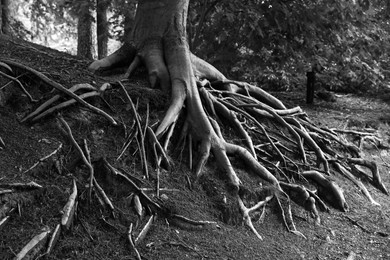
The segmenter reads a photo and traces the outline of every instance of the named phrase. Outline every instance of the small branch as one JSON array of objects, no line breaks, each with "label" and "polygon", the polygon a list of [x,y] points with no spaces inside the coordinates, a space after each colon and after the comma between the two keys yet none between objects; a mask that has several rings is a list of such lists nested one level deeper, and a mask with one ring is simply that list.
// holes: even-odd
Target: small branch
[{"label": "small branch", "polygon": [[[66,108],[75,103],[76,103],[76,100],[72,99],[61,103],[57,105],[52,107],[53,108],[48,109],[40,114],[33,118],[32,121],[36,121],[53,113],[58,110]],[[100,96],[100,93],[96,91],[93,91],[79,95],[80,98],[84,100],[84,99],[96,96]]]},{"label": "small branch", "polygon": [[8,193],[12,193],[15,191],[11,189],[7,189],[5,190],[0,190],[0,195],[6,194]]},{"label": "small branch", "polygon": [[45,253],[45,255],[49,255],[55,246],[57,241],[58,241],[61,231],[61,225],[59,224],[58,223],[52,234],[48,244],[47,249]]},{"label": "small branch", "polygon": [[9,220],[10,218],[10,216],[7,216],[2,219],[0,219],[0,231],[2,229]]},{"label": "small branch", "polygon": [[332,131],[345,134],[351,134],[361,136],[372,136],[375,134],[371,132],[362,132],[354,130],[350,130],[344,129],[345,130],[339,129],[331,129]]},{"label": "small branch", "polygon": [[114,207],[111,201],[108,197],[105,192],[98,183],[94,177],[93,179],[93,183],[99,194],[103,197],[103,201],[104,201],[106,205],[108,205],[111,210],[113,211],[114,209]]},{"label": "small branch", "polygon": [[131,179],[116,169],[111,165],[109,163],[106,159],[103,159],[105,164],[106,164],[112,174],[122,177],[136,192],[142,199],[146,200],[146,202],[155,208],[155,210],[159,211],[161,212],[163,210],[161,206],[149,198]]},{"label": "small branch", "polygon": [[145,148],[144,140],[144,136],[140,121],[139,120],[137,111],[134,104],[127,91],[124,85],[119,81],[118,82],[118,83],[122,89],[126,96],[131,106],[131,111],[132,109],[133,116],[136,121],[137,129],[138,127],[138,132],[140,136],[140,149],[143,165],[144,172],[147,179],[149,178],[148,168],[146,155]]},{"label": "small branch", "polygon": [[366,228],[360,224],[358,223],[359,222],[353,219],[348,216],[345,215],[344,217],[348,219],[350,221],[355,225],[362,229],[364,232],[372,234],[370,233],[373,233]]},{"label": "small branch", "polygon": [[154,216],[152,215],[147,222],[137,237],[134,241],[134,245],[136,246],[139,245],[146,236],[151,227],[154,220]]},{"label": "small branch", "polygon": [[[60,121],[64,126],[68,134],[71,141],[75,148],[78,152],[85,165],[88,167],[90,174],[90,185],[89,200],[91,203],[92,199],[92,195],[91,197],[92,192],[94,175],[94,170],[92,165],[90,161],[90,157],[89,152],[87,146],[86,148],[87,158],[86,156],[74,138],[71,130],[69,125],[68,124],[62,116],[60,116],[59,119]],[[86,143],[85,141],[85,145],[86,147]]]},{"label": "small branch", "polygon": [[372,173],[372,176],[374,185],[384,193],[387,195],[389,195],[389,193],[386,187],[382,181],[381,178],[378,167],[374,161],[370,161],[360,158],[349,158],[348,157],[347,162],[364,166],[370,169]]},{"label": "small branch", "polygon": [[130,77],[137,67],[141,64],[141,60],[139,56],[140,55],[136,55],[128,68],[124,76],[125,79],[131,78]]},{"label": "small branch", "polygon": [[239,207],[243,215],[243,219],[245,223],[252,231],[258,238],[258,239],[263,240],[262,237],[257,231],[254,227],[250,216],[249,214],[253,211],[257,210],[259,208],[264,205],[274,197],[273,195],[267,197],[262,201],[259,202],[254,206],[250,208],[247,208],[244,204],[242,200],[239,195],[237,195],[237,199]]},{"label": "small branch", "polygon": [[294,128],[315,152],[317,156],[317,165],[318,167],[320,163],[322,163],[325,171],[326,172],[329,174],[329,165],[327,159],[326,159],[324,154],[321,149],[318,145],[310,136],[304,128],[299,128],[294,126]]},{"label": "small branch", "polygon": [[0,149],[4,149],[6,147],[5,144],[5,143],[1,137],[0,138]]},{"label": "small branch", "polygon": [[76,182],[77,181],[73,180],[73,191],[69,197],[67,202],[63,210],[64,212],[61,219],[61,225],[67,230],[69,230],[73,222],[73,220],[76,208],[75,210],[75,208],[77,197],[77,192],[78,194]]},{"label": "small branch", "polygon": [[339,163],[338,162],[334,162],[333,164],[339,172],[343,174],[343,175],[354,183],[368,199],[373,205],[380,206],[380,204],[373,199],[371,195],[368,191],[367,189],[361,181],[356,179],[352,174],[350,174],[352,173]]},{"label": "small branch", "polygon": [[[333,181],[332,181],[327,178],[322,174],[320,172],[311,170],[312,171],[305,171],[300,174],[307,179],[311,179],[312,180],[318,184],[320,188],[319,189],[320,196],[328,200],[328,202],[335,206],[337,208],[345,212],[348,211],[348,206],[344,197],[342,189]],[[325,193],[327,194],[322,194]]]},{"label": "small branch", "polygon": [[42,186],[38,184],[33,181],[32,181],[28,183],[10,183],[12,184],[6,183],[0,183],[0,188],[12,189],[23,190],[39,189],[43,188]]},{"label": "small branch", "polygon": [[211,221],[199,221],[193,220],[189,218],[185,217],[181,215],[175,214],[171,214],[170,217],[181,221],[189,224],[197,226],[210,225],[215,225],[218,223]]},{"label": "small branch", "polygon": [[43,247],[44,246],[50,232],[50,230],[46,230],[41,233],[35,236],[30,240],[28,244],[24,246],[22,250],[18,253],[14,259],[16,260],[29,259],[34,259],[34,257]]},{"label": "small branch", "polygon": [[[126,139],[125,143],[123,145],[119,155],[116,160],[119,160],[123,155],[126,151],[138,133],[138,128],[135,128],[128,136]],[[134,124],[131,128],[132,130],[133,128]],[[135,120],[134,123],[135,125]]]},{"label": "small branch", "polygon": [[134,252],[136,254],[136,258],[139,260],[143,259],[141,257],[141,256],[136,248],[133,238],[132,233],[133,227],[133,223],[131,223],[129,228],[128,235],[128,240],[130,244],[131,248]]},{"label": "small branch", "polygon": [[40,164],[41,163],[48,159],[49,158],[57,153],[62,147],[62,143],[60,143],[60,144],[53,152],[46,156],[45,156],[38,160],[39,161],[35,163],[35,164],[25,171],[22,173],[24,174],[30,171]]},{"label": "small branch", "polygon": [[13,66],[20,68],[29,72],[33,74],[39,78],[45,83],[54,88],[55,88],[71,97],[76,100],[81,104],[93,111],[101,115],[111,122],[113,125],[117,125],[116,121],[109,115],[107,113],[100,109],[88,103],[75,94],[64,87],[60,84],[50,79],[43,74],[29,67],[14,61],[8,60],[3,59],[2,61],[7,64]]},{"label": "small branch", "polygon": [[163,167],[168,170],[170,167],[170,162],[164,148],[161,145],[152,129],[148,126],[146,129],[147,131],[146,133],[148,134],[150,142],[151,142],[152,146],[154,146],[156,150],[156,154],[158,152],[160,155],[160,157],[156,157],[157,163],[159,168],[160,160],[161,162]]},{"label": "small branch", "polygon": [[[39,114],[46,108],[55,102],[59,100],[61,96],[58,94],[57,94],[45,102],[37,108],[37,109],[21,120],[21,122],[24,122],[38,115]],[[80,89],[85,89],[93,91],[97,89],[92,86],[93,85],[87,84],[76,84],[69,89],[70,92],[75,92]]]},{"label": "small branch", "polygon": [[30,100],[30,101],[34,103],[38,102],[38,100],[34,99],[24,87],[22,83],[16,78],[9,75],[1,71],[0,70],[0,75],[1,75],[16,82],[21,89],[26,95]]}]

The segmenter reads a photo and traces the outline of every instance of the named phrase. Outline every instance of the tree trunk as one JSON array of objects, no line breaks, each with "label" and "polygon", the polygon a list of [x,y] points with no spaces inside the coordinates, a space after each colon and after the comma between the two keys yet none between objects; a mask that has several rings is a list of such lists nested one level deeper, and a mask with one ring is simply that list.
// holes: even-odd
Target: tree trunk
[{"label": "tree trunk", "polygon": [[101,59],[107,56],[108,34],[107,10],[108,8],[109,2],[106,0],[97,0],[96,21],[97,19],[97,36],[98,58]]},{"label": "tree trunk", "polygon": [[124,21],[124,30],[123,39],[127,39],[129,38],[133,28],[134,23],[135,13],[137,8],[136,7],[137,5],[133,2],[135,1],[128,1],[130,2],[126,2],[125,10],[123,11]]},{"label": "tree trunk", "polygon": [[[190,153],[190,168],[195,170],[196,181],[201,176],[203,167],[211,154],[226,175],[246,223],[257,236],[261,238],[252,224],[249,214],[275,196],[285,224],[288,230],[298,235],[304,236],[295,229],[290,206],[290,199],[286,192],[299,193],[295,199],[303,205],[307,205],[307,209],[317,216],[315,206],[317,202],[321,204],[321,200],[302,185],[289,184],[292,179],[301,178],[300,171],[312,168],[316,159],[316,168],[321,170],[311,174],[322,186],[329,187],[331,183],[324,175],[330,172],[328,160],[323,151],[331,151],[324,143],[321,138],[327,140],[331,138],[347,148],[352,147],[332,133],[322,130],[311,123],[299,107],[288,110],[281,101],[258,87],[242,82],[227,80],[225,76],[210,64],[192,54],[189,49],[186,32],[187,13],[189,0],[140,0],[138,4],[132,33],[128,35],[123,46],[117,51],[105,58],[92,63],[89,68],[95,72],[107,70],[119,66],[130,65],[124,77],[129,76],[141,62],[146,66],[151,87],[158,87],[171,94],[170,105],[154,134],[160,140],[165,139],[165,143],[169,142],[173,128],[178,127],[176,122],[181,112],[185,113],[185,123],[181,131],[188,142],[189,150],[197,146],[198,158],[195,167],[192,167],[192,153]],[[256,189],[251,188],[257,181],[242,183],[235,171],[228,156],[234,156],[245,165],[245,169],[264,180],[272,194],[252,207],[245,206],[245,192],[250,189],[253,194]],[[234,129],[246,147],[225,141],[221,127],[225,125]],[[269,133],[281,132],[288,141],[284,144],[275,141]],[[270,151],[264,151],[253,144],[254,140],[266,146],[272,147]],[[342,197],[340,188],[325,192],[335,197]],[[274,168],[274,174],[261,164],[260,160]],[[316,158],[307,152],[309,150],[314,150]],[[268,129],[276,123],[280,128]],[[283,190],[280,181],[284,181]],[[266,155],[269,161],[262,158]],[[264,191],[261,184],[258,188]],[[292,157],[285,154],[292,153]]]},{"label": "tree trunk", "polygon": [[78,21],[77,30],[78,36],[77,55],[84,58],[89,59],[93,59],[93,51],[92,30],[92,26],[93,18],[91,12],[91,3],[89,0],[79,3],[80,5],[78,15]]},{"label": "tree trunk", "polygon": [[1,0],[1,31],[2,33],[7,35],[11,35],[10,19],[9,14],[9,0]]}]

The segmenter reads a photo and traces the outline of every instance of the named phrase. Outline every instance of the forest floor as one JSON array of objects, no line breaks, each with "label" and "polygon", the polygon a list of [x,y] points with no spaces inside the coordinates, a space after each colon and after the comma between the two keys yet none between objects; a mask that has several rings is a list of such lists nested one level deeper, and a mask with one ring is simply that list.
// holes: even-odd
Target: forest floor
[{"label": "forest floor", "polygon": [[[61,220],[61,212],[72,190],[72,179],[76,180],[80,195],[76,219],[71,230],[62,233],[53,251],[46,259],[136,259],[127,241],[127,231],[129,224],[138,221],[128,197],[131,192],[124,184],[107,175],[99,166],[99,159],[104,157],[116,167],[122,168],[139,180],[140,186],[151,189],[146,193],[153,198],[154,169],[150,166],[151,176],[150,180],[143,179],[142,169],[134,145],[121,159],[116,160],[129,128],[113,126],[105,119],[78,105],[72,106],[61,113],[70,126],[77,141],[81,144],[86,138],[96,169],[96,178],[111,198],[116,208],[116,218],[112,217],[109,210],[102,208],[96,198],[89,205],[87,197],[88,169],[78,162],[78,156],[55,116],[50,116],[33,124],[20,123],[21,119],[36,107],[14,86],[8,103],[0,108],[0,136],[6,145],[0,149],[0,184],[34,181],[44,187],[37,190],[26,190],[0,195],[0,213],[6,213],[6,204],[15,208],[6,224],[0,226],[0,259],[11,259],[36,235],[46,228],[53,229]],[[234,213],[226,213],[221,206],[225,191],[225,181],[220,178],[216,165],[210,160],[206,166],[204,179],[198,187],[191,189],[187,186],[186,177],[192,175],[185,164],[185,156],[180,153],[175,157],[175,165],[171,171],[161,173],[160,187],[165,188],[161,202],[170,206],[174,212],[198,220],[216,221],[217,225],[202,230],[178,225],[158,217],[147,236],[137,247],[143,259],[349,259],[390,259],[390,198],[368,184],[367,188],[380,206],[373,206],[352,183],[339,176],[335,177],[343,190],[350,210],[344,213],[332,208],[329,213],[320,212],[321,225],[316,225],[313,219],[299,206],[293,204],[293,216],[298,230],[305,235],[306,239],[287,232],[279,213],[272,203],[266,209],[266,216],[263,222],[255,221],[255,227],[263,237],[263,241],[259,241]],[[350,94],[339,94],[335,103],[316,100],[314,105],[305,105],[304,89],[272,93],[289,106],[301,106],[311,119],[320,126],[341,129],[374,129],[385,145],[389,146],[390,130],[390,106],[378,98],[363,97]],[[116,77],[96,77],[86,70],[90,61],[80,60],[68,54],[15,39],[0,38],[0,59],[12,59],[37,70],[68,88],[77,83],[88,83],[98,86],[107,81],[114,81]],[[144,72],[139,72],[125,84],[133,99],[139,99],[139,111],[142,117],[146,114],[146,103],[150,104],[150,123],[155,122],[162,114],[169,99],[161,91],[148,88]],[[107,90],[104,97],[109,106],[98,98],[93,98],[89,101],[114,115],[127,126],[131,126],[131,113],[120,89]],[[390,187],[390,162],[389,149],[366,144],[363,157],[377,162],[384,184]],[[53,95],[51,89],[32,76],[24,75],[23,82],[27,82],[26,87],[33,96],[45,100]],[[60,144],[64,144],[59,152],[30,171],[24,172],[35,163],[58,148]],[[14,72],[19,76],[23,71]]]}]

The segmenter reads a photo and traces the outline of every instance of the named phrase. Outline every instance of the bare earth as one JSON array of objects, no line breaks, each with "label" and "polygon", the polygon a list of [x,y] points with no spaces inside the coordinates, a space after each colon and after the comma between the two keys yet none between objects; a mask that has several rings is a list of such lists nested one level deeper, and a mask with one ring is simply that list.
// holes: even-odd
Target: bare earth
[{"label": "bare earth", "polygon": [[[106,176],[104,170],[99,170],[99,159],[104,157],[115,166],[123,169],[141,180],[143,188],[152,188],[156,176],[151,166],[151,181],[143,180],[138,154],[132,155],[136,150],[136,145],[131,148],[122,159],[116,160],[128,129],[112,126],[103,118],[78,105],[71,107],[63,112],[79,144],[86,138],[96,167],[96,177],[118,209],[115,218],[111,217],[109,210],[103,209],[95,198],[92,204],[87,203],[88,169],[76,161],[78,157],[54,116],[50,116],[32,125],[20,123],[20,119],[36,107],[14,86],[17,97],[0,109],[0,137],[4,140],[5,148],[0,150],[0,184],[33,181],[43,186],[41,190],[15,192],[11,194],[0,195],[0,214],[7,204],[16,208],[8,221],[0,230],[0,259],[12,259],[30,239],[47,227],[52,229],[60,222],[62,209],[71,193],[72,180],[76,179],[81,194],[76,218],[71,232],[63,232],[54,250],[46,259],[136,259],[127,241],[127,229],[130,223],[138,220],[127,198],[132,193],[124,184]],[[272,203],[267,207],[264,222],[255,222],[256,228],[263,237],[263,241],[259,241],[242,223],[237,212],[228,212],[221,206],[224,194],[230,200],[225,181],[220,177],[215,165],[211,160],[206,167],[206,174],[199,186],[191,190],[187,187],[186,176],[191,174],[183,162],[183,156],[180,151],[176,153],[175,167],[169,172],[163,172],[161,176],[161,187],[167,188],[162,203],[169,204],[174,212],[198,220],[217,221],[217,225],[206,229],[196,229],[171,223],[162,218],[157,220],[142,243],[137,247],[143,259],[330,259],[390,259],[390,203],[388,197],[363,180],[372,196],[381,206],[372,206],[355,185],[340,176],[335,176],[345,195],[351,211],[344,213],[332,208],[330,213],[320,212],[321,225],[316,225],[311,217],[299,206],[293,204],[293,214],[297,229],[305,235],[305,239],[287,232],[276,208]],[[300,105],[317,125],[340,129],[375,129],[385,146],[389,145],[390,126],[390,106],[379,99],[359,97],[352,95],[339,95],[334,103],[317,100],[313,106],[305,106],[303,90],[274,94],[290,106]],[[96,77],[86,70],[89,63],[60,52],[14,39],[2,38],[0,42],[0,59],[9,58],[32,67],[69,88],[76,83],[90,83],[98,86],[107,81],[114,81],[113,77]],[[169,99],[158,90],[148,89],[144,73],[139,72],[126,85],[133,98],[139,98],[139,112],[145,116],[146,102],[150,102],[152,124],[162,114]],[[90,102],[110,113],[130,127],[131,123],[130,110],[118,88],[106,92],[104,97],[110,107],[98,98],[91,98]],[[367,144],[364,150],[364,158],[377,161],[384,184],[390,188],[390,162],[389,149]],[[30,83],[26,87],[35,98],[43,96],[45,100],[52,96],[51,89],[32,77],[22,81]],[[41,158],[53,152],[62,142],[64,146],[60,152],[31,171],[23,173]],[[62,165],[62,171],[56,170],[55,163]],[[153,198],[153,190],[149,194]]]}]

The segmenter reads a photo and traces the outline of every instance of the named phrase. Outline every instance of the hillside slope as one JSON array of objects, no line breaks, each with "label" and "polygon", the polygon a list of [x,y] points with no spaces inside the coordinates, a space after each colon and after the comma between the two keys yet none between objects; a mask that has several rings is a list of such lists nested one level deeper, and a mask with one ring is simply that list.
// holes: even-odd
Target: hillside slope
[{"label": "hillside slope", "polygon": [[[8,222],[0,227],[0,259],[11,259],[36,235],[48,228],[52,230],[60,222],[63,208],[72,190],[72,179],[76,180],[79,193],[79,200],[76,217],[71,231],[63,232],[48,259],[136,259],[127,239],[128,226],[132,223],[142,228],[148,216],[139,221],[131,200],[132,188],[109,173],[102,163],[102,158],[131,175],[150,197],[154,198],[154,185],[156,174],[153,166],[149,166],[150,180],[144,179],[135,141],[122,158],[116,160],[132,124],[132,112],[120,89],[116,87],[105,92],[104,99],[92,98],[88,101],[103,109],[122,122],[121,126],[113,126],[104,118],[79,105],[72,106],[61,113],[70,126],[77,142],[81,145],[86,138],[96,170],[95,174],[98,181],[112,201],[116,209],[113,217],[110,210],[102,207],[93,192],[92,203],[88,203],[88,171],[73,148],[63,127],[54,116],[49,116],[33,124],[20,123],[20,119],[39,106],[30,102],[14,85],[9,102],[0,109],[0,136],[6,145],[0,152],[0,184],[36,182],[41,185],[42,189],[17,191],[0,195],[0,220],[6,214],[10,216]],[[293,214],[297,227],[308,239],[303,239],[286,231],[277,208],[273,203],[266,207],[264,221],[256,221],[255,226],[264,239],[260,241],[244,226],[219,171],[212,161],[208,162],[203,179],[192,189],[186,184],[191,173],[185,163],[187,154],[182,151],[175,151],[171,153],[176,165],[169,171],[163,171],[160,177],[161,197],[158,201],[170,208],[172,212],[200,221],[214,221],[218,223],[201,229],[160,218],[155,221],[146,237],[137,247],[143,259],[341,259],[355,255],[355,259],[390,259],[390,204],[388,197],[369,185],[367,187],[374,198],[381,206],[373,206],[353,184],[341,177],[337,177],[350,207],[350,212],[344,213],[332,208],[330,213],[320,212],[322,222],[320,226],[299,206],[293,206]],[[387,119],[383,117],[390,112],[390,107],[381,101],[351,96],[339,96],[336,103],[317,102],[315,107],[305,107],[302,91],[275,94],[288,104],[303,106],[313,120],[328,127],[345,128],[374,129],[387,144],[390,131]],[[86,68],[90,62],[47,48],[14,39],[0,37],[0,59],[10,59],[33,68],[68,88],[79,83],[88,83],[98,87],[105,82],[115,82],[121,75],[101,77],[92,75]],[[149,89],[145,73],[140,71],[125,84],[133,100],[139,100],[138,109],[142,119],[146,119],[147,103],[150,107],[149,123],[154,124],[163,112],[168,99],[160,90]],[[51,88],[35,77],[23,71],[14,70],[30,93],[37,99],[42,98],[39,104],[54,95]],[[389,167],[390,161],[389,150],[367,147],[365,156],[378,162],[384,183],[390,185]],[[58,148],[60,144],[64,145],[57,153],[27,172],[32,165]]]}]

